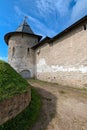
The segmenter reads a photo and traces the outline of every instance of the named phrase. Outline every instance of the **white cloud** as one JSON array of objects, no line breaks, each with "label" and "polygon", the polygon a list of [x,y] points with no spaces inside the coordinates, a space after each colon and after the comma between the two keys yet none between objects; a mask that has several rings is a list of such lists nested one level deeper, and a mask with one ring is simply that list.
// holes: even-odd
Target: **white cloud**
[{"label": "white cloud", "polygon": [[[29,2],[31,3],[30,7],[27,8],[27,10],[25,9],[27,13],[26,14],[23,10],[24,8],[23,8],[19,5],[20,6],[15,5],[14,7],[15,11],[18,16],[18,20],[22,15],[22,17],[27,16],[28,16],[29,19],[32,26],[33,26],[33,31],[34,29],[35,33],[38,33],[45,36],[47,35],[50,36],[54,36],[57,32],[62,31],[60,30],[62,27],[62,30],[66,27],[67,27],[71,24],[76,21],[80,18],[81,18],[85,15],[87,14],[87,0],[56,0],[52,1],[54,0],[25,0],[27,1],[26,3],[28,4]],[[26,7],[30,5],[26,5],[25,4],[25,3],[21,0],[22,5],[24,3],[24,6]],[[29,13],[29,9],[30,11],[31,13]],[[21,7],[22,9],[18,8]],[[34,12],[33,10],[35,8]],[[34,13],[32,13],[33,11]],[[29,15],[30,14],[32,15]]]},{"label": "white cloud", "polygon": [[15,12],[16,10],[17,15],[22,16],[27,16],[30,21],[32,21],[33,25],[36,29],[36,33],[39,33],[40,35],[47,36],[45,35],[50,36],[55,35],[56,32],[50,29],[44,24],[37,19],[29,15],[21,10],[18,6],[14,6]]},{"label": "white cloud", "polygon": [[19,16],[23,14],[23,13],[19,8],[19,7],[15,5],[14,8],[16,12]]},{"label": "white cloud", "polygon": [[87,0],[75,0],[76,3],[73,7],[71,17],[71,21],[75,21],[87,14]]},{"label": "white cloud", "polygon": [[55,14],[57,10],[57,13],[61,16],[63,16],[67,14],[69,10],[69,7],[71,0],[64,0],[66,1],[62,0],[54,0],[56,1],[50,0],[37,0],[36,3],[37,3],[37,7],[40,13],[45,16],[51,13],[55,12]]},{"label": "white cloud", "polygon": [[[51,16],[53,13],[54,11],[54,14],[57,14],[57,17],[61,18],[61,17],[65,18],[63,17],[67,17],[71,18],[67,21],[68,23],[68,25],[73,22],[74,22],[80,18],[81,18],[85,15],[87,14],[87,0],[64,0],[66,1],[62,0],[53,0],[55,1],[51,0],[36,0],[36,5],[38,9],[40,14],[44,17],[47,18],[48,16],[52,17]],[[71,3],[73,3],[75,4],[71,6]],[[66,25],[66,22],[65,23]]]},{"label": "white cloud", "polygon": [[66,1],[62,0],[57,0],[55,3],[56,10],[58,10],[58,11],[60,15],[60,16],[64,16],[68,14],[69,12],[69,6],[71,2],[71,0],[64,0]]},{"label": "white cloud", "polygon": [[[54,7],[53,9],[54,5],[53,2],[52,1],[44,0],[38,0],[36,1],[37,7],[39,11],[42,15],[50,13],[52,13],[53,10],[54,12]],[[52,3],[53,4],[53,8],[52,5]]]},{"label": "white cloud", "polygon": [[7,62],[8,61],[8,57],[0,56],[0,60],[2,60]]},{"label": "white cloud", "polygon": [[33,23],[34,25],[35,23],[35,28],[37,28],[36,32],[37,30],[37,34],[39,32],[45,35],[45,36],[48,35],[48,36],[56,34],[54,33],[56,32],[50,29],[42,23],[37,19],[34,18],[28,15],[29,21],[30,19]]}]

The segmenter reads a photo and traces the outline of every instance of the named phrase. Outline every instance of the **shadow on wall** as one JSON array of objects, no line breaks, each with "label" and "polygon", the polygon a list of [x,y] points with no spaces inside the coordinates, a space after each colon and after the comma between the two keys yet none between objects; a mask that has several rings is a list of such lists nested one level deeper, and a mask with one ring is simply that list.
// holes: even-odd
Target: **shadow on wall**
[{"label": "shadow on wall", "polygon": [[54,95],[49,92],[44,90],[45,89],[39,88],[34,87],[36,88],[34,89],[37,89],[39,94],[41,95],[42,102],[42,106],[39,119],[38,120],[34,126],[33,126],[32,130],[43,130],[47,129],[49,124],[55,116],[57,112],[56,111],[56,103],[57,99]]}]

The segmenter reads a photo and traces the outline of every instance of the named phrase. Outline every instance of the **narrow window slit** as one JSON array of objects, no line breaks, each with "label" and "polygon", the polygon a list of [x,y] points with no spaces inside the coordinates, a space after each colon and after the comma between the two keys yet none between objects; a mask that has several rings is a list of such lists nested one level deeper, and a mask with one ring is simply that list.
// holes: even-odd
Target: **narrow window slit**
[{"label": "narrow window slit", "polygon": [[30,52],[29,48],[28,47],[27,52],[28,56]]},{"label": "narrow window slit", "polygon": [[86,25],[84,25],[84,30],[86,30]]},{"label": "narrow window slit", "polygon": [[15,51],[15,47],[13,47],[12,57],[13,56],[14,56]]}]

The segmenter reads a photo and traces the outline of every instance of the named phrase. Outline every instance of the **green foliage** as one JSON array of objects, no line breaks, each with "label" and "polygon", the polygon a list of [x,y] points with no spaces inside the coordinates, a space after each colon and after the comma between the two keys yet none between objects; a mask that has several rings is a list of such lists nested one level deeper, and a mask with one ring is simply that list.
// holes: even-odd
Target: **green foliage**
[{"label": "green foliage", "polygon": [[40,97],[36,91],[35,89],[31,88],[31,95],[32,97],[30,105],[22,112],[15,117],[15,118],[10,120],[1,126],[0,125],[0,130],[30,130],[32,126],[35,122],[37,118],[39,115],[40,110],[41,106],[41,102]]},{"label": "green foliage", "polygon": [[5,62],[0,60],[0,101],[3,101],[1,100],[9,98],[16,94],[19,94],[25,92],[29,89],[29,85],[27,81],[20,76],[9,64]]}]

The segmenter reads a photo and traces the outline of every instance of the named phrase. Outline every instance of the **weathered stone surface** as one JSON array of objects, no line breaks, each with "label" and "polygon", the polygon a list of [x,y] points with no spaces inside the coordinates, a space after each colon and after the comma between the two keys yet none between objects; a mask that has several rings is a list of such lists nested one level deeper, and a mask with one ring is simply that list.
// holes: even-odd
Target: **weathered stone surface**
[{"label": "weathered stone surface", "polygon": [[22,94],[18,95],[15,96],[9,99],[3,100],[5,101],[0,102],[0,125],[4,123],[10,119],[14,117],[26,108],[29,104],[31,99],[31,95],[30,91],[28,92],[26,92]]},{"label": "weathered stone surface", "polygon": [[[77,87],[85,87],[84,84],[87,84],[87,31],[83,29],[85,28],[83,27],[84,23],[81,23],[81,24],[69,32],[59,38],[52,43],[48,43],[43,45],[43,46],[37,48],[35,52],[36,58],[36,78],[38,79],[47,81],[52,82],[60,83],[60,84],[72,86]],[[39,49],[40,53],[38,55],[38,51]],[[87,21],[86,22],[87,24]]]},{"label": "weathered stone surface", "polygon": [[34,44],[38,43],[38,39],[34,37],[33,39],[33,37],[26,34],[23,34],[23,36],[20,34],[14,34],[9,40],[9,48],[8,61],[9,63],[16,71],[20,73],[21,71],[26,70],[30,72],[30,77],[34,77],[35,75],[35,56],[34,52],[31,48]]},{"label": "weathered stone surface", "polygon": [[[71,30],[67,31],[69,29],[66,29],[65,33],[54,40],[51,39],[50,43],[45,43],[41,46],[38,46],[35,50],[31,49],[32,46],[38,43],[38,39],[37,38],[30,35],[24,34],[16,34],[12,35],[9,39],[9,62],[13,68],[15,68],[17,72],[21,73],[23,76],[23,77],[28,74],[26,73],[29,72],[29,77],[35,77],[38,79],[47,81],[54,82],[65,85],[73,86],[76,87],[76,86],[81,87],[86,87],[87,81],[87,42],[86,44],[87,38],[87,30],[84,29],[84,25],[87,26],[87,17],[86,19],[82,21],[78,24],[72,27]],[[23,72],[28,71],[25,73]]]}]

